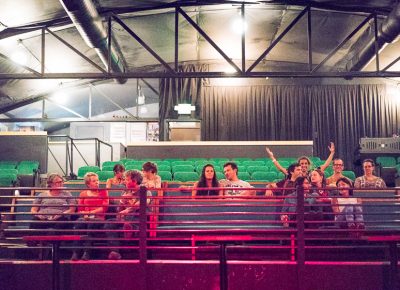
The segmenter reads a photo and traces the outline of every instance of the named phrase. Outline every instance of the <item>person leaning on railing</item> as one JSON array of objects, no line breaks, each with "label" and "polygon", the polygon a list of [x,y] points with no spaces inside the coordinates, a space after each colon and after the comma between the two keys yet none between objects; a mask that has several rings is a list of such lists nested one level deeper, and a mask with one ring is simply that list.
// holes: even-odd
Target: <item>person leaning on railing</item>
[{"label": "person leaning on railing", "polygon": [[[81,230],[87,230],[87,234],[90,238],[85,240],[85,246],[88,247],[92,244],[90,240],[95,234],[93,230],[99,229],[103,228],[104,224],[100,222],[105,220],[105,214],[108,208],[109,202],[108,194],[106,190],[99,190],[99,179],[97,174],[92,172],[85,173],[84,180],[88,189],[81,192],[78,199],[78,213],[80,217],[74,227],[75,233],[77,235],[81,235],[85,233]],[[79,260],[79,251],[75,248],[81,246],[79,241],[74,241],[73,247],[75,247],[71,260]],[[83,260],[90,260],[90,252],[88,248],[86,248],[81,258]]]},{"label": "person leaning on railing", "polygon": [[33,221],[30,225],[30,228],[39,230],[48,229],[68,229],[68,224],[62,222],[70,220],[71,214],[75,212],[76,200],[72,197],[71,193],[63,189],[62,189],[64,181],[63,177],[57,173],[52,173],[48,175],[47,181],[48,191],[41,192],[34,200],[31,212],[33,215]]}]

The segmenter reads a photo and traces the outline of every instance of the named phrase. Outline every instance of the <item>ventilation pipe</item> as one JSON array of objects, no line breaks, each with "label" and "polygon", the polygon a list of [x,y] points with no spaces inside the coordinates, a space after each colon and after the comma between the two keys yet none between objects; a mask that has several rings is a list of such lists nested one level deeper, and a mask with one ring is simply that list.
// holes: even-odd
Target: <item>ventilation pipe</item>
[{"label": "ventilation pipe", "polygon": [[[378,29],[378,35],[377,40],[378,50],[380,50],[386,43],[390,43],[396,39],[400,33],[400,3],[395,6],[395,7],[386,18]],[[367,44],[362,44],[365,49],[362,49],[358,55],[356,55],[347,63],[346,68],[350,71],[359,71],[363,69],[376,55],[375,50],[375,37],[368,36],[369,40]],[[372,31],[368,31],[369,34]],[[355,44],[357,46],[361,44]],[[364,37],[359,38],[363,39]]]},{"label": "ventilation pipe", "polygon": [[[118,73],[122,73],[125,71],[124,67],[126,67],[125,62],[122,57],[122,53],[114,38],[112,40],[111,51],[109,51],[107,35],[107,31],[103,24],[102,20],[97,11],[95,4],[90,0],[60,0],[61,3],[82,37],[89,47],[94,48],[105,66],[108,67],[108,57],[111,53],[110,61],[111,71]],[[128,80],[124,78],[118,78],[117,81],[121,84],[125,83]]]}]

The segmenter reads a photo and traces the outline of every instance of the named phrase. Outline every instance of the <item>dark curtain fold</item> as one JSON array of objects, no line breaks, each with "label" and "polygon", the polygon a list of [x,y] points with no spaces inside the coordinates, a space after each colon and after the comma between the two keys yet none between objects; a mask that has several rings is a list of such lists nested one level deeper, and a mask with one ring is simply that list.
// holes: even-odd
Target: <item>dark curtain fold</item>
[{"label": "dark curtain fold", "polygon": [[347,168],[353,169],[354,153],[358,147],[360,137],[387,137],[400,130],[400,109],[395,100],[387,96],[384,85],[349,85],[297,86],[271,85],[267,86],[217,87],[204,87],[201,91],[201,98],[202,140],[208,141],[215,140],[314,140],[314,154],[324,159],[329,155],[328,147],[330,140],[336,143],[336,157],[344,158]]},{"label": "dark curtain fold", "polygon": [[[196,106],[196,111],[192,114],[191,118],[199,118],[201,109],[201,102],[200,97],[203,84],[206,80],[205,79],[191,78],[164,78],[160,80],[159,118],[160,134],[160,139],[161,141],[165,140],[166,136],[164,136],[164,123],[165,119],[177,119],[178,115],[174,108],[174,106],[180,103],[190,104]],[[179,67],[178,71],[183,72],[203,72],[208,71],[208,65],[191,65],[183,65]]]}]

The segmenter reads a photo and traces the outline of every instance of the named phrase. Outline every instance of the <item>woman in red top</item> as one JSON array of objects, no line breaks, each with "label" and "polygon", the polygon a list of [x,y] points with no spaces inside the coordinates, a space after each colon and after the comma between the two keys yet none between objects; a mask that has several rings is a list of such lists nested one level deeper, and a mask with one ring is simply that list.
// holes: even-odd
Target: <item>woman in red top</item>
[{"label": "woman in red top", "polygon": [[[85,243],[85,247],[90,247],[91,243],[90,239],[94,236],[93,230],[103,228],[103,223],[98,223],[105,220],[105,214],[108,208],[109,202],[108,194],[106,190],[99,190],[99,183],[98,174],[89,171],[83,178],[88,189],[81,192],[78,201],[78,213],[81,217],[77,220],[77,224],[74,226],[75,234],[80,235],[84,233],[88,235],[89,237]],[[89,250],[86,248],[81,258],[83,260],[90,260],[90,255]],[[71,260],[78,260],[79,256],[78,249],[75,249],[71,258]],[[75,242],[73,246],[79,246],[79,242]],[[86,232],[82,231],[84,230],[89,230]]]}]

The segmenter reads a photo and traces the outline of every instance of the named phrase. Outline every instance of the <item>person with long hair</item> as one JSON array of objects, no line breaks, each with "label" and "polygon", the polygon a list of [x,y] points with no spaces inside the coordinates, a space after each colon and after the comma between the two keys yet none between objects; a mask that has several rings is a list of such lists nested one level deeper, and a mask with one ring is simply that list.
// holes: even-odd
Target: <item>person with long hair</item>
[{"label": "person with long hair", "polygon": [[386,188],[386,185],[383,179],[379,177],[374,175],[375,164],[373,160],[371,159],[365,159],[362,164],[363,168],[364,175],[356,178],[354,185],[354,188],[377,189],[382,189]]},{"label": "person with long hair", "polygon": [[354,228],[363,229],[364,227],[364,222],[362,206],[360,205],[360,201],[356,198],[351,197],[352,195],[352,182],[348,178],[344,177],[337,180],[336,185],[338,189],[340,197],[335,198],[334,197],[332,201],[334,205],[335,219],[339,226],[339,227],[343,228],[356,229]]},{"label": "person with long hair", "polygon": [[[199,181],[196,182],[193,187],[192,191],[192,195],[193,197],[198,196],[222,196],[223,194],[222,190],[214,189],[212,188],[216,188],[220,187],[220,185],[217,179],[215,170],[213,165],[211,164],[207,164],[203,167],[202,172]],[[198,188],[202,188],[203,189],[198,189]]]}]

